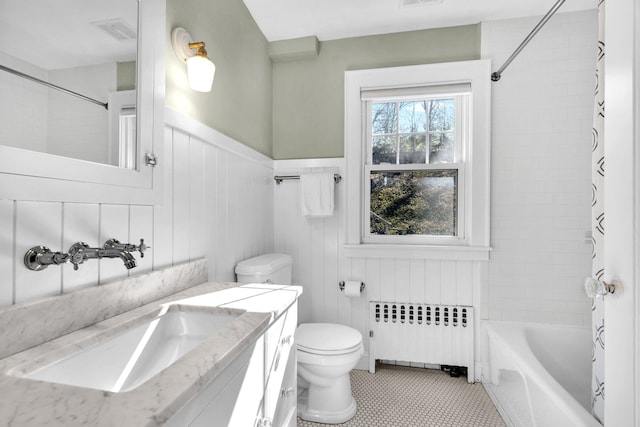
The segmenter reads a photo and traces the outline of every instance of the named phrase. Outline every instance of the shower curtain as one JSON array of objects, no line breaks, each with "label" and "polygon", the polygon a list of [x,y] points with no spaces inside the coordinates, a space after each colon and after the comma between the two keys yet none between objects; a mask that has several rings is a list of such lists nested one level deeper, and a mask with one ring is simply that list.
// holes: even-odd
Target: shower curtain
[{"label": "shower curtain", "polygon": [[[604,273],[604,145],[604,28],[605,0],[598,0],[598,46],[596,70],[596,82],[594,98],[592,157],[592,227],[593,256],[592,277],[602,281]],[[604,306],[603,298],[593,298],[592,309],[593,352],[592,359],[592,413],[600,422],[604,422],[605,377],[604,372],[605,343]]]}]

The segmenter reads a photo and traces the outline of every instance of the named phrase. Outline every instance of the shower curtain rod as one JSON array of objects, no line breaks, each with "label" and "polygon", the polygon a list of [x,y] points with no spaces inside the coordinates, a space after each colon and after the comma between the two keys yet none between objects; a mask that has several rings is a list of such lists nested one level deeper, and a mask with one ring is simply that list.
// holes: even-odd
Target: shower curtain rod
[{"label": "shower curtain rod", "polygon": [[516,49],[512,54],[506,61],[503,66],[496,71],[491,74],[491,80],[495,82],[500,80],[501,74],[530,41],[546,23],[555,13],[562,5],[566,0],[558,0],[553,6],[524,40]]},{"label": "shower curtain rod", "polygon": [[108,103],[104,103],[100,101],[94,99],[78,93],[45,81],[13,69],[0,64],[0,70],[7,72],[26,79],[43,85],[48,87],[74,96],[85,100],[101,106],[108,110]]}]

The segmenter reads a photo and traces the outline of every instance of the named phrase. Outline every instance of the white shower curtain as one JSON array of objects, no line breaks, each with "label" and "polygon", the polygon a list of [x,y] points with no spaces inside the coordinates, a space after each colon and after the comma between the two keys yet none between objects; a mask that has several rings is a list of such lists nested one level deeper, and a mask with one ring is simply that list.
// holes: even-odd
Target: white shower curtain
[{"label": "white shower curtain", "polygon": [[[596,69],[596,84],[594,96],[593,134],[592,151],[592,220],[593,264],[592,271],[593,277],[602,280],[604,273],[604,133],[604,28],[605,0],[598,0],[598,53]],[[603,298],[593,298],[592,311],[593,347],[592,366],[592,413],[600,422],[604,422],[605,380],[604,371],[605,343],[604,306]]]}]

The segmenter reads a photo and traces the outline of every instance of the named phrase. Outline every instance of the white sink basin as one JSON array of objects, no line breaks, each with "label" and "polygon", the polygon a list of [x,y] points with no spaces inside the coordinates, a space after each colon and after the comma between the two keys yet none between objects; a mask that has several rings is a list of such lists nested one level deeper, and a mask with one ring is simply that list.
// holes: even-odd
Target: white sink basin
[{"label": "white sink basin", "polygon": [[25,378],[114,392],[124,392],[134,389],[170,365],[197,346],[213,334],[240,316],[244,311],[214,308],[194,307],[174,305],[160,309],[155,316],[131,321],[125,329],[115,334],[108,330],[92,344],[66,355],[51,363],[31,369],[21,376]]}]

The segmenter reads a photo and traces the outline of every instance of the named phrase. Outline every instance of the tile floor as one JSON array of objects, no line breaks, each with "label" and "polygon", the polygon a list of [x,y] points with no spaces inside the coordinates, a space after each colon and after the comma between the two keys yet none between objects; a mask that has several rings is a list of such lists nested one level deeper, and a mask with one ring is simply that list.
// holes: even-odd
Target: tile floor
[{"label": "tile floor", "polygon": [[[506,426],[480,383],[468,384],[464,376],[457,378],[450,377],[448,373],[438,370],[389,365],[378,365],[375,375],[363,370],[352,370],[351,377],[353,394],[358,406],[356,414],[351,420],[338,426],[359,427],[500,427]],[[298,418],[297,427],[327,427],[327,425],[304,421]]]}]

